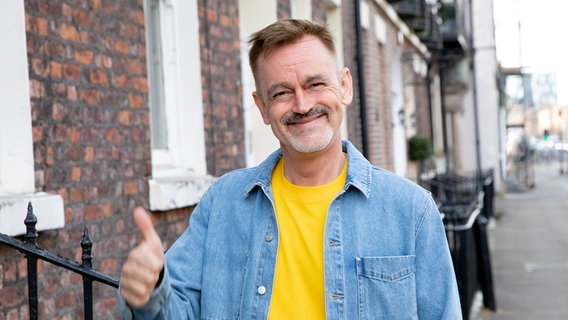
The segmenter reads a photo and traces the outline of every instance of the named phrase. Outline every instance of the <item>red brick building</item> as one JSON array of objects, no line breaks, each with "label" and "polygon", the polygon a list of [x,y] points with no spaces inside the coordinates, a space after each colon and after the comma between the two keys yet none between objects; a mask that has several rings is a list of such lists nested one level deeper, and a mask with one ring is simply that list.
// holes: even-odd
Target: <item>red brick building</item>
[{"label": "red brick building", "polygon": [[[118,279],[127,253],[140,240],[131,218],[132,209],[140,205],[152,209],[154,222],[166,249],[181,234],[200,195],[216,177],[234,169],[251,165],[247,150],[256,143],[246,115],[246,103],[252,101],[243,80],[249,64],[243,58],[243,33],[253,21],[246,15],[251,5],[266,6],[274,18],[299,17],[323,20],[331,23],[339,39],[341,59],[352,71],[356,84],[356,100],[347,109],[345,133],[360,148],[367,147],[369,160],[390,170],[396,170],[396,143],[405,140],[407,134],[401,121],[408,126],[412,117],[423,120],[417,129],[428,133],[429,113],[424,111],[430,104],[425,88],[408,90],[405,84],[417,80],[427,83],[420,66],[429,57],[426,49],[384,1],[364,1],[365,8],[355,8],[353,1],[321,0],[226,1],[218,0],[75,0],[12,0],[0,4],[4,24],[0,40],[7,49],[1,56],[3,67],[15,70],[0,77],[1,93],[10,99],[0,115],[0,182],[0,212],[0,232],[20,236],[24,232],[11,226],[23,223],[26,202],[31,201],[39,220],[39,246],[67,258],[80,261],[82,229],[87,226],[93,241],[93,268]],[[82,317],[82,288],[81,277],[44,262],[39,262],[39,313],[41,319],[76,319]],[[16,251],[0,245],[0,319],[28,319],[26,258]],[[94,291],[95,319],[117,319],[116,290],[96,283]],[[366,124],[361,123],[359,79],[364,79]],[[358,56],[357,31],[361,32],[362,56]],[[356,27],[357,13],[362,25],[360,30]],[[362,136],[362,126],[366,127],[366,138]],[[408,75],[400,71],[409,66]]]}]

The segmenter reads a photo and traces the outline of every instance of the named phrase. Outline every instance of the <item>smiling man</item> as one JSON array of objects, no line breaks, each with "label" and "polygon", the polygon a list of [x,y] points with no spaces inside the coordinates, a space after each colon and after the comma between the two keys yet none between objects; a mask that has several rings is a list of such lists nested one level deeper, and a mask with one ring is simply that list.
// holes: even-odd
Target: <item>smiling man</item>
[{"label": "smiling man", "polygon": [[370,164],[348,141],[342,141],[340,131],[344,107],[352,102],[352,78],[348,68],[338,69],[333,39],[328,29],[323,25],[304,20],[291,20],[277,22],[252,35],[249,56],[257,91],[252,95],[265,123],[271,127],[281,147],[256,168],[236,170],[221,177],[206,193],[192,214],[189,227],[164,256],[158,236],[144,211],[138,208],[133,216],[145,240],[131,252],[124,266],[119,291],[120,306],[124,318],[153,319],[462,319],[454,272],[440,215],[430,194],[411,182]]},{"label": "smiling man", "polygon": [[[341,148],[341,139],[339,133],[339,127],[343,118],[342,106],[350,104],[352,97],[352,80],[348,69],[336,70],[337,62],[335,56],[316,36],[308,35],[292,45],[284,46],[270,53],[257,58],[255,76],[257,80],[257,90],[253,95],[255,102],[259,108],[265,123],[271,125],[273,132],[280,141],[284,152],[298,152],[306,154],[324,150],[329,147],[336,148],[335,152]],[[256,57],[251,53],[251,59]]]}]

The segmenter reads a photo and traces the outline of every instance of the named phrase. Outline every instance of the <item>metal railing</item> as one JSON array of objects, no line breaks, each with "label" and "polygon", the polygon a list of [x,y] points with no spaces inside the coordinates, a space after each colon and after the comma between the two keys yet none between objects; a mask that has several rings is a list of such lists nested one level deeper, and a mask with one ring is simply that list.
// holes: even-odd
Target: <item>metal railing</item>
[{"label": "metal railing", "polygon": [[23,242],[17,239],[4,234],[0,233],[0,243],[12,248],[16,249],[24,254],[27,259],[28,295],[29,315],[32,320],[38,319],[38,260],[42,260],[79,274],[83,277],[84,317],[87,320],[93,320],[93,282],[99,282],[118,289],[119,281],[113,278],[92,269],[92,242],[87,227],[84,228],[81,244],[82,252],[82,263],[67,259],[57,255],[38,247],[36,242],[38,235],[36,227],[37,221],[37,217],[34,215],[32,206],[30,201],[27,208],[27,214],[24,222],[26,226],[26,232]]},{"label": "metal railing", "polygon": [[488,219],[493,216],[493,170],[489,170],[480,174],[474,173],[462,175],[451,173],[440,174],[420,181],[421,185],[430,190],[438,205],[443,220],[450,251],[454,265],[459,292],[463,318],[468,319],[472,310],[474,297],[478,291],[482,292],[484,306],[489,309],[495,311],[496,307],[493,285],[487,230]]}]

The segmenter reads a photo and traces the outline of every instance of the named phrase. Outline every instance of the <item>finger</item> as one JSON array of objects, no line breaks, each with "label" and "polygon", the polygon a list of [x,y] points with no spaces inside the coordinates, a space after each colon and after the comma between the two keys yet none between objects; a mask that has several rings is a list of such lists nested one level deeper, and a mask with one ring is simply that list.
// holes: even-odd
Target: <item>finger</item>
[{"label": "finger", "polygon": [[124,267],[130,266],[135,270],[140,272],[144,274],[158,274],[162,270],[164,263],[164,255],[161,247],[153,246],[146,241],[145,241],[135,248],[129,253],[126,261]]},{"label": "finger", "polygon": [[152,222],[149,216],[143,208],[139,207],[134,210],[134,220],[137,227],[141,233],[145,241],[148,241],[154,243],[159,243],[161,247],[161,241],[153,226]]},{"label": "finger", "polygon": [[154,288],[156,284],[160,274],[161,268],[157,269],[148,268],[148,266],[141,264],[137,263],[134,261],[128,261],[124,266],[121,277],[122,284],[126,287],[137,287],[144,288],[143,292],[151,292]]},{"label": "finger", "polygon": [[[158,257],[152,254],[148,255],[148,250],[142,247],[138,247],[129,253],[128,258],[123,266],[120,283],[120,295],[126,300],[128,304],[135,307],[139,307],[146,304],[157,283],[161,269],[160,263]],[[146,243],[141,244],[145,245]]]}]

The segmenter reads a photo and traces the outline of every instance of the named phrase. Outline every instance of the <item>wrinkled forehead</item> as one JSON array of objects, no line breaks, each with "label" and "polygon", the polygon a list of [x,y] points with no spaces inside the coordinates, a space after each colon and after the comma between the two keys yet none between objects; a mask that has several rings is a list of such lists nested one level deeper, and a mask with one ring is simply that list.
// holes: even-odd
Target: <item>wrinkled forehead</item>
[{"label": "wrinkled forehead", "polygon": [[325,43],[319,38],[313,35],[307,34],[298,39],[277,44],[270,48],[266,48],[259,58],[266,58],[270,56],[273,52],[278,51],[284,50],[292,48],[303,48],[308,47],[322,49],[320,52],[321,53],[325,52],[334,58],[336,58],[336,53],[334,49],[327,47]]},{"label": "wrinkled forehead", "polygon": [[[260,56],[257,61],[257,73],[269,70],[275,71],[275,69],[296,66],[302,66],[310,70],[325,65],[329,72],[335,69],[339,69],[337,58],[334,52],[328,49],[320,39],[314,36],[308,35],[296,41],[283,45],[274,48],[270,51]],[[255,73],[255,78],[260,75]]]},{"label": "wrinkled forehead", "polygon": [[277,76],[272,73],[280,73],[293,72],[297,74],[314,73],[332,73],[339,70],[336,56],[316,37],[312,36],[306,36],[299,40],[292,43],[275,48],[270,52],[259,57],[258,62],[258,72],[257,76],[264,79],[256,79],[265,81],[267,75]]}]

